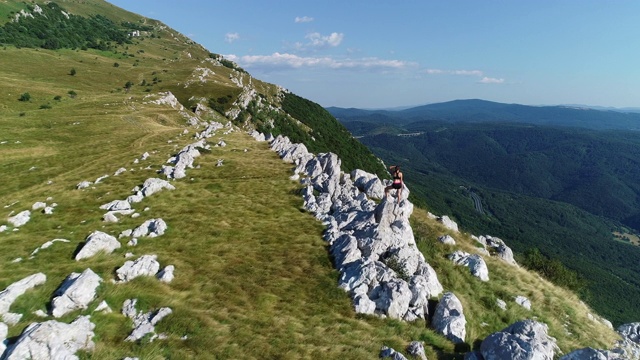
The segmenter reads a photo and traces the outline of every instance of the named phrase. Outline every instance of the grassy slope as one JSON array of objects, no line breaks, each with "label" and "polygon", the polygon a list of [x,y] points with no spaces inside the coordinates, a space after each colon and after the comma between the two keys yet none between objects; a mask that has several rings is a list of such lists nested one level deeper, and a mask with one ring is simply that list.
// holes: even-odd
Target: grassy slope
[{"label": "grassy slope", "polygon": [[[184,119],[167,106],[144,104],[144,87],[136,86],[127,94],[121,88],[126,81],[150,80],[154,71],[163,81],[153,87],[152,93],[185,81],[199,60],[185,57],[186,50],[198,57],[206,52],[166,36],[129,46],[134,58],[90,51],[15,49],[0,50],[0,80],[6,90],[0,94],[0,143],[0,178],[0,224],[13,211],[29,209],[34,202],[50,198],[59,204],[52,216],[34,212],[31,221],[17,232],[0,233],[0,289],[25,276],[40,271],[47,273],[48,283],[19,298],[11,310],[25,314],[21,323],[9,329],[13,337],[32,321],[42,321],[31,312],[46,308],[52,293],[68,273],[90,267],[105,279],[90,309],[65,316],[62,320],[70,321],[80,313],[89,315],[100,300],[106,300],[116,312],[112,314],[93,314],[97,347],[91,358],[120,358],[134,355],[143,358],[332,358],[371,359],[384,344],[402,350],[410,340],[426,341],[428,358],[454,358],[454,346],[419,323],[412,324],[354,315],[348,296],[336,287],[336,276],[321,238],[322,226],[302,210],[297,183],[287,180],[291,169],[264,145],[239,132],[223,137],[229,146],[215,149],[195,160],[202,168],[190,170],[188,178],[176,182],[177,190],[160,192],[136,205],[136,209],[151,208],[138,219],[125,218],[118,224],[103,224],[101,204],[130,195],[130,189],[156,174],[145,166],[157,169],[178,149],[194,140],[182,135]],[[571,294],[557,288],[530,273],[489,260],[492,282],[482,284],[444,258],[447,250],[435,241],[445,231],[418,208],[412,221],[420,247],[437,270],[446,289],[453,291],[462,299],[468,319],[468,345],[519,319],[535,316],[547,323],[564,351],[585,346],[607,346],[615,335],[585,318],[587,309]],[[112,255],[101,255],[78,263],[72,260],[74,249],[95,229],[114,234],[154,217],[162,217],[170,227],[165,236],[142,240],[137,248],[122,247]],[[174,313],[158,325],[158,331],[169,334],[169,340],[122,345],[131,323],[118,313],[123,300],[134,297],[139,299],[138,309],[149,310],[163,306],[172,306]],[[176,279],[168,286],[153,279],[139,279],[129,284],[110,284],[114,269],[124,263],[124,253],[131,251],[138,255],[156,253],[162,266],[176,264]],[[132,170],[84,191],[74,190],[76,183],[108,174],[123,166]],[[531,297],[534,308],[532,314],[519,308],[509,299],[518,293]],[[53,238],[69,238],[71,244],[58,243],[26,261],[32,250]],[[494,306],[497,296],[507,301],[510,308],[502,314]],[[135,166],[133,160],[147,150],[152,156]],[[31,102],[16,101],[23,91],[32,94]],[[472,249],[469,239],[456,236],[468,250]],[[219,158],[226,162],[222,168],[214,167]],[[66,94],[71,89],[79,94],[73,99]],[[44,103],[51,103],[52,109],[38,109]],[[21,263],[10,263],[16,257],[26,258]],[[72,67],[78,71],[74,77],[67,74]],[[571,336],[565,332],[565,318],[565,314]]]}]

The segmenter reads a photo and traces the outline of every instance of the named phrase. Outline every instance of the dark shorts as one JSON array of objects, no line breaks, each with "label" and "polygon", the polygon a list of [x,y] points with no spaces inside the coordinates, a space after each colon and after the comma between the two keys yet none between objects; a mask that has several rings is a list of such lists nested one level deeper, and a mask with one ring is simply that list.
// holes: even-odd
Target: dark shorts
[{"label": "dark shorts", "polygon": [[401,189],[403,186],[404,185],[400,182],[396,183],[392,183],[392,188],[395,189]]}]

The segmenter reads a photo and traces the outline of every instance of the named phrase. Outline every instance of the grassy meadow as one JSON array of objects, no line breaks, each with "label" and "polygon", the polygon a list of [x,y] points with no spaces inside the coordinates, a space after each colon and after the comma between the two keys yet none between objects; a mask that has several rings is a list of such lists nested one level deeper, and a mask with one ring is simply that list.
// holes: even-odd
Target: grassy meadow
[{"label": "grassy meadow", "polygon": [[[32,312],[47,309],[53,293],[67,275],[90,268],[103,278],[97,298],[87,310],[74,312],[59,319],[68,323],[81,314],[89,314],[95,325],[95,351],[80,355],[86,359],[116,359],[132,356],[148,359],[375,359],[384,344],[404,353],[410,340],[424,341],[429,359],[462,359],[465,351],[478,346],[482,338],[521,319],[534,318],[547,323],[563,352],[586,346],[607,347],[617,338],[614,332],[587,318],[588,309],[576,296],[528,272],[488,258],[491,280],[486,284],[470,276],[465,268],[454,266],[445,256],[451,249],[436,240],[447,231],[417,207],[411,220],[418,244],[447,291],[452,291],[462,300],[467,318],[467,344],[457,347],[429,329],[424,322],[411,323],[354,314],[349,296],[337,287],[337,274],[321,236],[324,226],[303,210],[299,182],[289,180],[292,166],[281,161],[265,142],[258,143],[239,128],[226,136],[220,131],[208,141],[213,145],[222,138],[228,145],[203,152],[185,178],[174,182],[175,191],[163,190],[133,205],[141,217],[119,216],[119,223],[103,223],[100,205],[132,195],[131,190],[155,174],[168,159],[193,140],[196,128],[187,126],[185,117],[167,105],[150,104],[147,96],[171,89],[183,103],[193,96],[205,98],[239,91],[229,80],[231,69],[216,66],[214,81],[184,87],[209,52],[165,29],[159,37],[139,39],[113,52],[96,51],[0,48],[0,180],[0,223],[38,201],[58,204],[51,216],[33,210],[31,221],[17,230],[0,233],[0,290],[37,271],[47,274],[47,282],[19,297],[10,310],[24,314],[20,323],[9,328],[10,339],[18,335],[29,323],[43,321]],[[111,254],[101,254],[82,261],[73,261],[73,254],[88,235],[97,229],[115,236],[152,218],[163,218],[169,227],[165,235],[155,238],[140,238],[137,247],[126,246],[127,238],[121,239],[122,247]],[[156,326],[156,332],[168,334],[165,340],[124,343],[132,322],[119,313],[124,300],[138,298],[138,310],[149,311],[168,306],[174,311]],[[162,267],[173,263],[176,277],[169,285],[152,278],[139,278],[127,284],[113,284],[115,269],[123,264],[128,251],[138,256],[155,253]],[[475,247],[467,234],[452,234],[463,250],[472,252]],[[530,298],[533,309],[527,312],[512,301],[516,294]],[[59,242],[29,258],[32,250],[57,237],[71,242]],[[110,177],[81,191],[74,187],[83,180],[93,181],[104,174]],[[110,16],[118,16],[120,11],[99,0],[96,6]],[[113,314],[92,313],[102,299],[112,307]],[[252,83],[264,93],[276,94],[275,87],[254,79]],[[507,301],[508,309],[502,312],[495,304],[497,297]],[[62,6],[88,11],[77,2],[61,2]],[[112,176],[121,166],[128,170],[118,176]],[[227,122],[219,113],[208,118]],[[150,158],[134,163],[145,151]],[[29,101],[18,101],[25,92],[30,94]],[[124,18],[135,20],[132,14],[122,12]],[[135,84],[128,90],[123,87],[129,81]],[[215,166],[220,158],[224,166]]]}]

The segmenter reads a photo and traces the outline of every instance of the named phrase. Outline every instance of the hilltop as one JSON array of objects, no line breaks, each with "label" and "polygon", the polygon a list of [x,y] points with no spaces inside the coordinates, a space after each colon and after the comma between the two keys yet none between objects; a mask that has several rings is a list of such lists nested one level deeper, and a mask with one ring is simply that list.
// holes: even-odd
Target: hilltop
[{"label": "hilltop", "polygon": [[[482,281],[447,258],[454,250],[480,254],[478,238],[404,201],[402,230],[414,239],[412,258],[424,257],[437,275],[443,291],[454,293],[464,308],[466,336],[458,343],[430,326],[438,295],[410,302],[416,318],[406,322],[406,313],[382,308],[377,287],[366,295],[378,301],[371,310],[354,307],[352,293],[337,287],[343,274],[335,268],[337,257],[327,240],[326,223],[339,205],[314,188],[303,186],[293,175],[294,164],[284,162],[268,143],[256,141],[248,132],[285,136],[309,151],[292,154],[311,162],[312,154],[335,153],[341,164],[332,173],[299,171],[303,179],[337,179],[359,203],[384,211],[387,201],[346,186],[354,169],[363,169],[381,187],[385,166],[320,106],[277,86],[253,78],[249,73],[157,21],[126,12],[100,0],[89,1],[59,1],[59,9],[43,0],[29,4],[11,1],[0,4],[0,16],[7,24],[24,11],[46,26],[35,9],[49,10],[101,21],[109,29],[128,34],[121,43],[96,32],[90,43],[53,46],[5,43],[0,51],[0,78],[5,90],[0,96],[0,225],[6,226],[0,234],[0,290],[34,274],[32,288],[8,303],[2,314],[8,332],[6,345],[14,349],[19,336],[34,324],[93,324],[93,349],[78,351],[79,358],[334,358],[367,359],[377,356],[384,345],[403,352],[411,341],[423,341],[428,358],[462,358],[467,351],[478,348],[484,339],[520,320],[533,319],[545,324],[563,354],[584,347],[610,348],[620,336],[574,294],[496,256],[484,254],[490,281]],[[57,290],[71,273],[90,275],[97,287],[90,301],[57,317]],[[404,253],[381,254],[386,279],[404,289],[409,275]],[[103,238],[114,247],[85,257],[91,233]],[[147,318],[156,329],[128,341],[133,325]],[[121,267],[133,260],[148,275],[135,278]],[[308,207],[312,194],[326,214]],[[444,245],[439,239],[446,235],[456,239],[456,246]],[[530,310],[516,303],[517,295],[528,298]],[[23,223],[14,217],[29,211],[29,220]],[[346,211],[339,222],[354,219]],[[396,221],[387,223],[388,229],[399,226]],[[22,14],[19,23],[33,18]]]}]

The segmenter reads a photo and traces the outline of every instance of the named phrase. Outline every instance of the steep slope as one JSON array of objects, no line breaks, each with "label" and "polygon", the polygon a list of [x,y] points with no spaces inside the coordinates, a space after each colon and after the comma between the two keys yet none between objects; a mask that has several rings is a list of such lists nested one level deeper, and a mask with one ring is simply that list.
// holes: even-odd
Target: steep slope
[{"label": "steep slope", "polygon": [[[490,256],[487,261],[493,281],[482,283],[444,257],[451,251],[436,240],[440,235],[452,233],[462,249],[471,252],[477,247],[467,233],[454,234],[429,217],[424,210],[416,209],[412,218],[417,245],[438,273],[446,290],[456,292],[469,318],[466,343],[456,346],[418,320],[412,323],[355,314],[349,296],[337,287],[337,275],[322,237],[323,225],[302,209],[301,185],[289,179],[292,166],[281,161],[264,143],[257,142],[244,132],[253,127],[301,137],[315,151],[343,151],[345,159],[360,147],[352,140],[320,142],[325,114],[316,112],[315,104],[287,94],[283,89],[260,81],[160,23],[131,15],[100,1],[63,2],[66,11],[81,15],[92,15],[96,9],[116,23],[119,18],[153,27],[112,50],[15,48],[9,45],[0,50],[0,78],[6,90],[0,96],[0,215],[0,225],[9,225],[0,235],[0,290],[33,273],[44,272],[47,281],[18,297],[9,310],[22,316],[8,328],[9,344],[31,323],[48,321],[53,294],[69,274],[90,268],[103,280],[88,308],[75,310],[55,320],[70,324],[79,315],[90,315],[95,326],[94,349],[80,355],[84,358],[296,358],[336,358],[371,359],[384,345],[403,350],[411,340],[424,341],[428,358],[459,358],[488,335],[520,319],[535,317],[546,323],[564,352],[585,346],[608,347],[618,336],[601,322],[588,319],[589,309],[572,294],[533,275]],[[215,130],[184,177],[171,182],[175,190],[166,189],[133,203],[134,214],[116,214],[118,222],[102,221],[107,210],[99,207],[129,196],[149,178],[166,178],[167,162],[216,121],[230,126]],[[79,261],[74,259],[88,235],[98,230],[116,236],[149,220],[162,218],[168,227],[159,237],[139,237],[135,247],[126,236],[118,241],[122,245],[111,254],[101,253]],[[167,284],[152,277],[140,277],[128,283],[113,283],[129,252],[134,260],[145,254],[155,254],[161,266],[175,265],[175,278]],[[143,312],[169,307],[172,313],[155,325],[155,332],[167,337],[153,340],[151,333],[134,342],[123,341],[132,331],[132,320],[119,313],[127,299],[137,299],[137,310]],[[8,219],[25,210],[31,211],[31,219],[24,225],[9,224]],[[514,295],[526,295],[533,304],[531,312],[514,304]],[[113,309],[113,313],[94,311],[103,300]],[[497,309],[497,298],[508,300],[507,311]],[[33,207],[35,202],[45,202],[52,214]],[[76,189],[82,181],[94,182],[88,188]],[[40,246],[55,239],[65,239],[47,247]],[[15,9],[23,3],[10,3]]]}]

